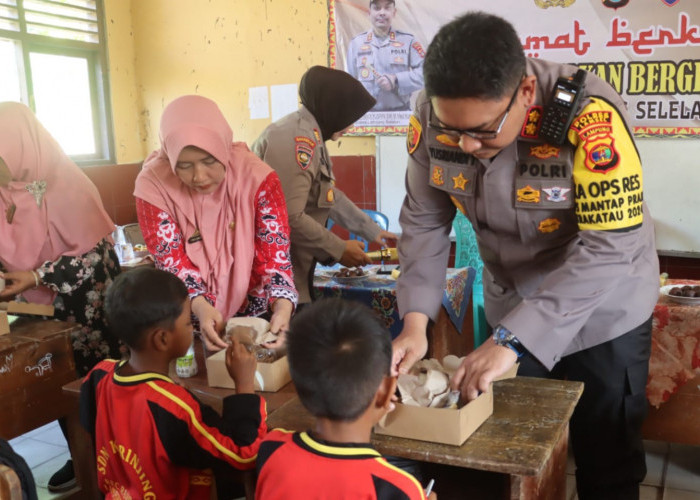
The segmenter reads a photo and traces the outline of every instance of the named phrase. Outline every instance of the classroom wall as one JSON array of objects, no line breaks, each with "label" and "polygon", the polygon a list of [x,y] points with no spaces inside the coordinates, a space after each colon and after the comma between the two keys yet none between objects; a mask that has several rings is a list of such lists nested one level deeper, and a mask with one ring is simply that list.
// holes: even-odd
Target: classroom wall
[{"label": "classroom wall", "polygon": [[[158,145],[158,126],[163,107],[175,97],[186,94],[199,94],[212,98],[218,103],[233,129],[235,139],[251,144],[269,123],[270,119],[249,119],[248,88],[253,87],[297,83],[306,69],[313,65],[327,65],[328,49],[328,11],[326,0],[309,0],[302,2],[289,0],[104,0],[116,154],[117,163],[139,162]],[[331,155],[375,155],[374,137],[347,137],[329,145]]]}]

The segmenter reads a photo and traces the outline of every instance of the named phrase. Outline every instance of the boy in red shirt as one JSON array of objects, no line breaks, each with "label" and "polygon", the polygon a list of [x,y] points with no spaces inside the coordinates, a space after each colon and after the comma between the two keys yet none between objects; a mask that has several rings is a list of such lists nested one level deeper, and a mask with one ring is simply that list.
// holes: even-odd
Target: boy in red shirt
[{"label": "boy in red shirt", "polygon": [[260,442],[267,431],[265,401],[254,393],[255,356],[236,340],[226,351],[226,366],[236,385],[236,394],[224,398],[221,418],[212,408],[202,404],[186,389],[174,383],[167,375],[170,362],[186,353],[192,341],[193,329],[187,288],[179,278],[167,272],[144,266],[118,275],[106,294],[105,310],[111,329],[130,349],[130,359],[121,361],[107,360],[97,364],[86,377],[81,388],[81,422],[95,438],[98,485],[107,498],[209,499],[212,481],[211,469],[216,475],[254,468]]},{"label": "boy in red shirt", "polygon": [[288,335],[288,356],[291,375],[301,402],[317,419],[313,430],[294,433],[280,429],[272,430],[262,443],[258,454],[256,500],[307,500],[329,498],[403,499],[409,500],[426,499],[422,487],[413,476],[388,463],[370,444],[371,429],[391,407],[397,380],[389,375],[392,351],[390,335],[374,312],[358,303],[334,299],[322,299],[303,309],[293,320]]}]

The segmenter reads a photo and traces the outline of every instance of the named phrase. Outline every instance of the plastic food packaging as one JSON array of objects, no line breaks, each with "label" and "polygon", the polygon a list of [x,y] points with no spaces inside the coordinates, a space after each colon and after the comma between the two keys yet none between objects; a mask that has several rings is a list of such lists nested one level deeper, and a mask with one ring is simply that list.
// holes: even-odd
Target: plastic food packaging
[{"label": "plastic food packaging", "polygon": [[176,363],[176,372],[178,377],[185,378],[191,377],[197,374],[198,370],[197,362],[196,362],[194,350],[194,344],[191,344],[187,352],[184,356],[177,358]]}]

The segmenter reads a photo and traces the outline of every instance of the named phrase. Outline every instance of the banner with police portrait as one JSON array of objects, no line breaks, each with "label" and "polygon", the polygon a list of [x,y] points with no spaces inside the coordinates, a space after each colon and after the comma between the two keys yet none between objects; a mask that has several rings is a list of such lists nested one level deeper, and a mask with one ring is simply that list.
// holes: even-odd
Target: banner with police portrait
[{"label": "banner with police portrait", "polygon": [[360,81],[377,100],[377,105],[354,125],[350,133],[357,135],[397,135],[406,133],[413,101],[423,85],[422,62],[431,39],[441,26],[462,13],[472,10],[482,10],[502,16],[513,24],[518,32],[527,56],[576,65],[605,79],[627,102],[635,137],[700,138],[700,0],[497,0],[328,0],[329,10],[329,66],[347,71]]}]

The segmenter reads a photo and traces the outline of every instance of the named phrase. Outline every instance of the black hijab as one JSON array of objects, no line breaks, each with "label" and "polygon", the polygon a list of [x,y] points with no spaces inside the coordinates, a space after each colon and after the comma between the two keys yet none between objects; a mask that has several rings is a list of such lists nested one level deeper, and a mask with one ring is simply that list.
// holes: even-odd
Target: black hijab
[{"label": "black hijab", "polygon": [[305,72],[300,81],[299,92],[302,104],[308,109],[318,122],[323,140],[329,140],[333,134],[348,127],[370,110],[377,102],[359,81],[346,72],[320,66],[313,66]]}]

